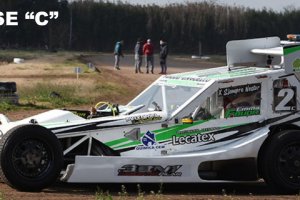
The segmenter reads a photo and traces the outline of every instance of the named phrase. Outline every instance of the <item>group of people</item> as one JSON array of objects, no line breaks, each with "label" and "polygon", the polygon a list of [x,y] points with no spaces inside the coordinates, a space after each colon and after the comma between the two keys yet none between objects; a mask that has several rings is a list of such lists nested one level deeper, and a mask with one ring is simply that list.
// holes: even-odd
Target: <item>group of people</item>
[{"label": "group of people", "polygon": [[[149,38],[145,44],[143,44],[142,40],[138,39],[134,49],[135,69],[135,73],[143,73],[141,69],[142,64],[143,56],[145,56],[146,68],[146,73],[147,73],[151,72],[153,75],[154,71],[154,48],[150,38]],[[158,74],[166,74],[167,72],[167,68],[166,61],[168,54],[168,46],[166,41],[162,40],[160,40],[160,51],[159,55],[160,59],[161,72]],[[115,63],[114,68],[118,70],[120,70],[119,61],[120,63],[120,57],[124,57],[122,48],[123,42],[124,41],[120,41],[116,43],[114,51],[115,59]]]}]

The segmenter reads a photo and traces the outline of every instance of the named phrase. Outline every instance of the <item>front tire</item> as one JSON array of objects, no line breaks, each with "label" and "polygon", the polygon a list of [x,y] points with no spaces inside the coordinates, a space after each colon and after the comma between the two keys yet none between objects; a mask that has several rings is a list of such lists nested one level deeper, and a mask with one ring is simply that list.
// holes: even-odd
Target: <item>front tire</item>
[{"label": "front tire", "polygon": [[52,132],[45,128],[37,125],[25,125],[16,127],[6,133],[0,141],[0,153],[1,157],[0,164],[0,176],[4,182],[17,189],[23,191],[40,191],[53,183],[58,177],[63,165],[63,159],[62,148],[56,136]]},{"label": "front tire", "polygon": [[299,193],[300,187],[300,130],[286,130],[275,134],[271,139],[267,145],[264,153],[262,163],[263,177],[269,186],[275,191],[281,193]]}]

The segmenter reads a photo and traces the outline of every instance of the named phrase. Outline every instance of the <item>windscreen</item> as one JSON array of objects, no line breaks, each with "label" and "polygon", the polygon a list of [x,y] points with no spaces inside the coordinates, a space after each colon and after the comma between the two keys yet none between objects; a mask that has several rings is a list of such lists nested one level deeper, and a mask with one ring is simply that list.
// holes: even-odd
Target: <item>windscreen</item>
[{"label": "windscreen", "polygon": [[[197,87],[179,86],[169,86],[157,85],[153,85],[141,95],[136,99],[129,104],[129,106],[133,106],[146,105],[141,109],[136,112],[159,111],[168,111],[168,114],[171,114],[173,112],[183,104],[190,98],[198,91],[202,88]],[[163,91],[165,91],[166,103],[167,108],[166,106],[165,108],[163,101]],[[165,87],[165,90],[162,89],[162,87]]]},{"label": "windscreen", "polygon": [[196,87],[178,86],[165,86],[166,88],[166,98],[168,114],[172,114],[178,108],[194,95],[194,94],[200,90],[202,88]]},{"label": "windscreen", "polygon": [[130,106],[138,106],[143,105],[145,106],[136,112],[146,112],[152,110],[162,110],[164,109],[163,104],[162,90],[162,86],[158,85],[153,85],[153,86],[149,88],[137,98],[129,104],[127,105]]}]

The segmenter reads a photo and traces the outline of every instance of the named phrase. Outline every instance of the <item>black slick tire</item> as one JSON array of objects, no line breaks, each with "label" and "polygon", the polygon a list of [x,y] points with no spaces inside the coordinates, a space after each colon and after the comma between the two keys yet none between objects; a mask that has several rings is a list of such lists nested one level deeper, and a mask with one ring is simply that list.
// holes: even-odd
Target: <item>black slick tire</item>
[{"label": "black slick tire", "polygon": [[0,176],[4,182],[20,191],[39,191],[54,183],[59,176],[63,165],[63,154],[61,145],[56,136],[52,132],[45,128],[38,125],[23,125],[14,128],[7,132],[0,140]]},{"label": "black slick tire", "polygon": [[299,193],[300,187],[300,130],[286,130],[275,134],[266,145],[262,160],[262,174],[264,179],[268,185],[274,192],[279,193],[285,194],[290,193]]}]

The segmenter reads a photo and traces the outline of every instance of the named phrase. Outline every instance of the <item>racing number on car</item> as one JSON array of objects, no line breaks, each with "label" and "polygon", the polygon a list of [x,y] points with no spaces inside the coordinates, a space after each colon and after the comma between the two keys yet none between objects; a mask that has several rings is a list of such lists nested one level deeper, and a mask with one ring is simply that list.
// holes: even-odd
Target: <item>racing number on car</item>
[{"label": "racing number on car", "polygon": [[290,87],[292,88],[274,88],[274,110],[277,111],[292,111],[296,110],[296,88],[294,87]]}]

